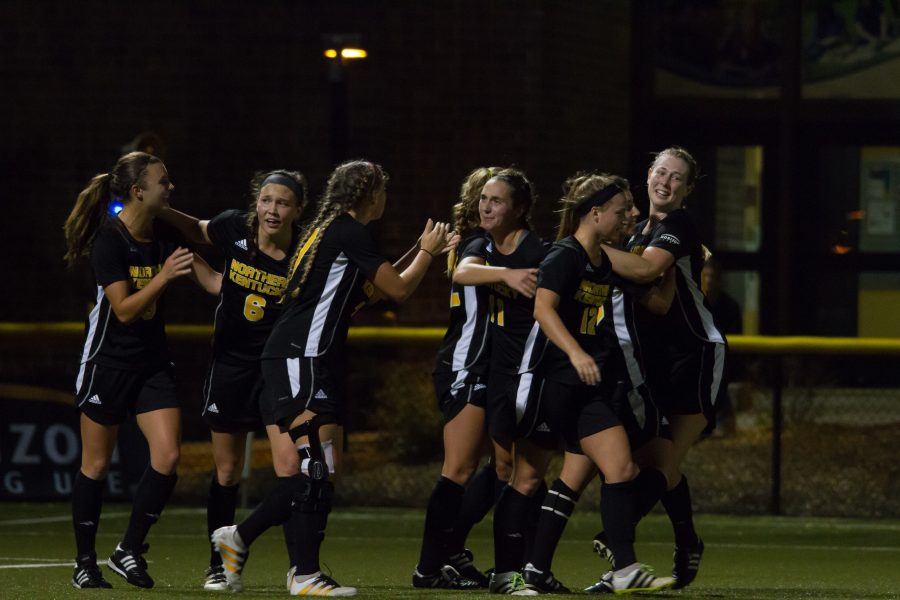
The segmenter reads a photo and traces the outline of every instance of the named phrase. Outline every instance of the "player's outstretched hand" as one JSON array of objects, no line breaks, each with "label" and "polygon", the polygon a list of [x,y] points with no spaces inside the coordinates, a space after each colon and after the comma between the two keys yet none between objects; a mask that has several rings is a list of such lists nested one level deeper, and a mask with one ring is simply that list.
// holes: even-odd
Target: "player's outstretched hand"
[{"label": "player's outstretched hand", "polygon": [[189,249],[179,247],[166,259],[161,272],[168,282],[183,276],[191,274],[194,255]]},{"label": "player's outstretched hand", "polygon": [[436,223],[428,219],[425,229],[420,239],[420,247],[433,256],[442,252],[448,243],[448,234],[450,230],[449,224],[441,222]]},{"label": "player's outstretched hand", "polygon": [[444,254],[448,253],[457,248],[461,240],[461,237],[459,233],[455,231],[448,231],[446,241],[447,242],[442,252]]}]

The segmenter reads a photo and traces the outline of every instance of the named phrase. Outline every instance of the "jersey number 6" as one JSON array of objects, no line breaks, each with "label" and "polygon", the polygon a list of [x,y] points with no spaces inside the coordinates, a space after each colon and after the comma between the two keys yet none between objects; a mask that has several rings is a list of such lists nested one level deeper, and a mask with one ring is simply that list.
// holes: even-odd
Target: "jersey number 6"
[{"label": "jersey number 6", "polygon": [[265,298],[261,296],[253,294],[248,294],[245,300],[243,314],[248,321],[255,322],[264,318],[264,309],[267,302]]}]

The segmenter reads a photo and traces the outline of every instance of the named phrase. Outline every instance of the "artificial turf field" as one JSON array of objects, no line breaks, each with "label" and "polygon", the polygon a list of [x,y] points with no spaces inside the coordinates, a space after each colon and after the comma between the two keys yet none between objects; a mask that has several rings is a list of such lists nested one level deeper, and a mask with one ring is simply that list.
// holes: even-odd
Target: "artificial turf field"
[{"label": "artificial turf field", "polygon": [[[696,523],[707,545],[698,580],[686,590],[647,595],[654,597],[762,599],[877,599],[900,598],[900,522],[893,520],[860,520],[723,516],[699,515]],[[205,592],[200,586],[209,551],[205,539],[205,513],[197,508],[169,507],[150,535],[149,570],[157,585],[150,591],[133,588],[103,566],[113,590],[76,590],[71,587],[73,543],[68,504],[1,503],[0,526],[0,596],[3,600],[62,598],[206,598],[227,593]],[[492,598],[487,594],[414,590],[409,581],[418,554],[423,512],[405,509],[350,509],[339,507],[331,515],[322,558],[341,584],[359,587],[360,598]],[[575,513],[562,541],[554,563],[555,574],[574,590],[594,582],[601,572],[600,560],[590,552],[590,540],[598,528],[598,517],[585,510]],[[254,544],[245,574],[245,597],[288,596],[284,586],[287,565],[279,530],[269,532]],[[662,573],[671,569],[671,538],[667,520],[652,514],[638,528],[638,557]],[[97,540],[101,552],[110,552],[127,524],[128,505],[107,505]],[[482,569],[491,566],[490,522],[486,520],[474,530],[469,543]]]}]

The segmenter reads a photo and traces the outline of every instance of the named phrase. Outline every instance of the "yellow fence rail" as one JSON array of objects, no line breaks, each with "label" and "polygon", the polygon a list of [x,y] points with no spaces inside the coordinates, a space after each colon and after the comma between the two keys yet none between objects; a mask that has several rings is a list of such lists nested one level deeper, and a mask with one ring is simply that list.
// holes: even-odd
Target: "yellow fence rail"
[{"label": "yellow fence rail", "polygon": [[[728,337],[730,350],[744,354],[795,354],[900,355],[900,338],[886,338],[829,337],[807,336],[750,336],[737,335]],[[405,341],[416,342],[429,341],[438,342],[446,330],[440,327],[350,327],[349,340],[364,342],[391,341]],[[84,324],[79,322],[0,322],[0,335],[27,335],[42,334],[82,335],[84,331]],[[212,335],[212,326],[205,324],[172,324],[167,326],[167,333],[174,338],[208,337]]]}]

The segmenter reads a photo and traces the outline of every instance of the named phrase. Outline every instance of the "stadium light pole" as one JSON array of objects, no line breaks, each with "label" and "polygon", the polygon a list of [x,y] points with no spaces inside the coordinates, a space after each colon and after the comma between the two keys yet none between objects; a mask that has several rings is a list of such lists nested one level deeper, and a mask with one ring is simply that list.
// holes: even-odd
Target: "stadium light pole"
[{"label": "stadium light pole", "polygon": [[324,55],[329,62],[328,76],[330,100],[330,122],[332,161],[337,164],[347,159],[350,137],[349,104],[349,95],[346,74],[347,64],[352,61],[365,59],[368,55],[367,51],[360,47],[358,34],[327,34],[323,37],[326,48]]}]

